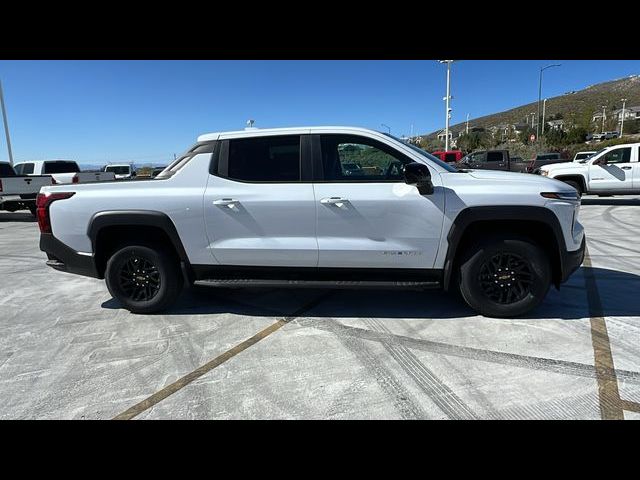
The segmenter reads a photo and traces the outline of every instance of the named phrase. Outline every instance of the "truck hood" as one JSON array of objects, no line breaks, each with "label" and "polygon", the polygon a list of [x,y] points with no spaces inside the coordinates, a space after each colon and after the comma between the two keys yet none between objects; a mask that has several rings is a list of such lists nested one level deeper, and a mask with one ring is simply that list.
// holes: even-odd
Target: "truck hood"
[{"label": "truck hood", "polygon": [[472,188],[485,192],[494,191],[496,195],[503,193],[533,194],[537,197],[540,192],[549,191],[555,192],[572,190],[567,184],[558,180],[534,174],[520,173],[489,170],[467,170],[463,173],[449,173],[441,174],[445,186]]},{"label": "truck hood", "polygon": [[550,173],[561,171],[565,172],[580,173],[586,172],[588,169],[588,164],[584,164],[575,162],[564,162],[562,163],[550,164],[539,167],[541,168],[539,169]]}]

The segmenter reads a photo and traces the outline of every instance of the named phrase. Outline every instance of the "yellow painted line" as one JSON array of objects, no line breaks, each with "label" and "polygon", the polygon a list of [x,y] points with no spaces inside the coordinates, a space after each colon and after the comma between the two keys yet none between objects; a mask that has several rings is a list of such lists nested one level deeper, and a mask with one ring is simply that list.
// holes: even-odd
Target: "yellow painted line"
[{"label": "yellow painted line", "polygon": [[287,324],[303,313],[312,308],[329,296],[333,292],[327,292],[299,309],[290,316],[281,319],[200,367],[184,376],[113,418],[113,420],[128,420],[137,416],[183,388],[195,380],[267,337]]},{"label": "yellow painted line", "polygon": [[600,297],[588,249],[586,249],[583,265],[585,269],[585,280],[590,318],[592,344],[594,353],[594,364],[598,388],[599,402],[601,413],[601,418],[607,420],[624,420],[623,403],[620,397],[617,378],[612,354],[610,341],[604,316]]}]

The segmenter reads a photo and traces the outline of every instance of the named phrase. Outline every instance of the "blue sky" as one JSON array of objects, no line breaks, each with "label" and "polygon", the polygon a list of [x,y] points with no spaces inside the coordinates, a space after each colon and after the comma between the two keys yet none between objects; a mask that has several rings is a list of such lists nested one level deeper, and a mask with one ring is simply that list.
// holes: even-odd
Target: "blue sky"
[{"label": "blue sky", "polygon": [[[15,160],[54,158],[72,159],[84,164],[97,164],[113,161],[132,161],[138,164],[166,162],[193,144],[197,135],[208,132],[244,128],[247,118],[255,119],[257,127],[308,125],[354,125],[383,130],[382,122],[390,127],[393,134],[407,136],[413,123],[415,133],[426,133],[444,127],[445,66],[434,61],[129,61],[0,61],[0,75],[3,85]],[[640,73],[640,61],[568,61],[564,60],[488,61],[473,60],[454,63],[452,67],[452,124],[464,121],[468,112],[471,119],[537,100],[539,66],[562,62],[562,67],[546,70],[542,97],[555,96],[600,82]],[[0,159],[7,159],[5,137],[0,135]]]}]

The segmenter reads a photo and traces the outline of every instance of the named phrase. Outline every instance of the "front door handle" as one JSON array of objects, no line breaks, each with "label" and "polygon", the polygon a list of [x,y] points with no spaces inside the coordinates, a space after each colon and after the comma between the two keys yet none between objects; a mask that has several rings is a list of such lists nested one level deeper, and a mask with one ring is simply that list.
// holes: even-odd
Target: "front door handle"
[{"label": "front door handle", "polygon": [[336,204],[342,204],[348,201],[347,199],[340,197],[329,197],[321,199],[320,203],[323,204],[327,205]]},{"label": "front door handle", "polygon": [[621,167],[621,169],[626,170],[630,170],[633,168],[630,166],[623,166],[625,167]]},{"label": "front door handle", "polygon": [[227,206],[231,208],[236,204],[239,203],[237,200],[229,198],[224,198],[222,199],[218,199],[213,201],[213,205],[218,206]]}]

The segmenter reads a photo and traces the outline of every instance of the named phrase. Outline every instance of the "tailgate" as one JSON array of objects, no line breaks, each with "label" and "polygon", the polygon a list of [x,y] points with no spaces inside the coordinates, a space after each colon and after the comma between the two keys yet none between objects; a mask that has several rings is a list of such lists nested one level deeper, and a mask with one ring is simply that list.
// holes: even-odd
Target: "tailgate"
[{"label": "tailgate", "polygon": [[79,178],[79,183],[86,183],[102,181],[115,180],[115,175],[111,172],[82,172],[77,174]]},{"label": "tailgate", "polygon": [[51,176],[17,176],[15,177],[6,177],[1,179],[2,185],[2,189],[0,193],[6,195],[37,194],[41,187],[53,185]]}]

